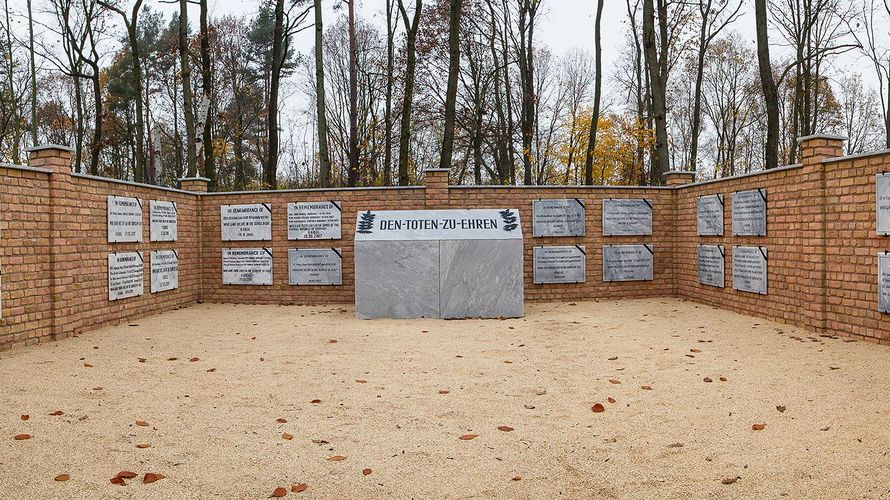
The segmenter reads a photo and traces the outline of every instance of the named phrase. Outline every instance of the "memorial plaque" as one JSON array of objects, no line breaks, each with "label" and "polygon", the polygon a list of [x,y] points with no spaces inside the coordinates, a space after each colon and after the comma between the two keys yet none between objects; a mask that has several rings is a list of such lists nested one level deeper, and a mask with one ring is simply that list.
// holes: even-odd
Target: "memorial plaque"
[{"label": "memorial plaque", "polygon": [[222,272],[224,285],[272,285],[272,253],[270,248],[228,248],[222,250]]},{"label": "memorial plaque", "polygon": [[341,239],[341,203],[334,201],[319,202],[287,203],[288,240],[298,240]]},{"label": "memorial plaque", "polygon": [[603,204],[603,213],[602,217],[603,235],[609,236],[628,235],[652,235],[652,203],[647,199],[604,199]]},{"label": "memorial plaque", "polygon": [[767,233],[767,193],[766,189],[753,189],[755,190],[741,191],[732,193],[732,227],[733,235],[738,236],[765,236]]},{"label": "memorial plaque", "polygon": [[139,199],[126,197],[107,196],[107,232],[108,242],[112,243],[117,242],[141,242],[143,225],[142,218],[142,206]]},{"label": "memorial plaque", "polygon": [[271,214],[271,205],[266,203],[259,204],[239,205],[220,205],[221,220],[222,241],[246,241],[271,240],[272,219]]},{"label": "memorial plaque", "polygon": [[176,289],[179,287],[178,274],[178,256],[174,250],[161,250],[157,251],[152,251],[150,255],[151,293],[156,293]]},{"label": "memorial plaque", "polygon": [[724,202],[723,195],[719,194],[702,196],[697,198],[697,233],[702,236],[713,235],[722,236],[724,233]]},{"label": "memorial plaque", "polygon": [[723,288],[725,287],[725,251],[723,245],[699,245],[697,248],[698,279],[701,284]]},{"label": "memorial plaque", "polygon": [[761,294],[767,294],[767,269],[768,265],[767,248],[762,246],[737,246],[733,248],[732,259],[733,287],[735,290],[751,292]]},{"label": "memorial plaque", "polygon": [[585,246],[539,246],[533,248],[533,282],[537,284],[558,283],[582,283],[586,281],[586,255]]},{"label": "memorial plaque", "polygon": [[120,252],[108,254],[108,295],[110,301],[143,295],[144,291],[143,274],[143,258],[140,252]]},{"label": "memorial plaque", "polygon": [[886,236],[890,234],[890,174],[886,173],[876,174],[876,220],[877,234]]},{"label": "memorial plaque", "polygon": [[289,285],[342,285],[342,253],[340,248],[323,248],[319,249],[290,249],[288,253]]},{"label": "memorial plaque", "polygon": [[603,281],[607,282],[618,281],[644,281],[653,279],[653,263],[654,249],[652,245],[644,244],[637,244],[633,245],[608,245],[603,247]]},{"label": "memorial plaque", "polygon": [[152,200],[150,203],[150,241],[154,242],[161,241],[176,241],[177,237],[178,215],[176,202]]},{"label": "memorial plaque", "polygon": [[543,199],[533,201],[533,237],[557,236],[585,236],[585,204],[579,199]]},{"label": "memorial plaque", "polygon": [[878,255],[878,310],[882,313],[890,313],[890,254],[885,252]]}]

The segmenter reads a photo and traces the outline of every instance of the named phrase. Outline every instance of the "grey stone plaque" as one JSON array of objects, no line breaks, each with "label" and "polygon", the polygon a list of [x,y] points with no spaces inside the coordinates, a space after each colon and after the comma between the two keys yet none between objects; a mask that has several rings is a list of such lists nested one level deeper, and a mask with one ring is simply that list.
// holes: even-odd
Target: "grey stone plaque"
[{"label": "grey stone plaque", "polygon": [[697,248],[697,262],[699,283],[721,288],[725,288],[725,251],[723,245],[699,245]]},{"label": "grey stone plaque", "polygon": [[290,249],[288,253],[289,285],[342,285],[342,253],[340,248],[320,248],[318,249]]},{"label": "grey stone plaque", "polygon": [[266,203],[238,205],[220,205],[221,219],[221,233],[223,241],[266,241],[271,240],[272,228],[271,205]]},{"label": "grey stone plaque", "polygon": [[768,264],[767,248],[762,246],[737,246],[733,248],[732,259],[733,285],[734,290],[750,292],[767,295],[768,276],[767,274]]},{"label": "grey stone plaque", "polygon": [[732,194],[732,227],[733,235],[740,236],[765,236],[767,233],[767,193],[766,189],[753,189],[753,190],[734,192]]},{"label": "grey stone plaque", "polygon": [[618,281],[644,281],[653,279],[653,263],[654,249],[652,245],[644,244],[634,244],[630,245],[608,245],[603,247],[603,281],[607,282]]},{"label": "grey stone plaque", "polygon": [[272,251],[268,248],[228,248],[222,250],[222,276],[224,285],[272,285]]},{"label": "grey stone plaque", "polygon": [[878,255],[878,310],[882,313],[890,313],[890,254],[885,252]]},{"label": "grey stone plaque", "polygon": [[702,236],[713,235],[723,236],[724,232],[724,201],[722,193],[711,195],[701,196],[697,198],[697,233]]},{"label": "grey stone plaque", "polygon": [[110,301],[143,295],[144,291],[143,274],[143,258],[140,252],[120,252],[108,254],[108,295]]},{"label": "grey stone plaque", "polygon": [[142,206],[139,199],[126,197],[107,196],[107,226],[108,242],[112,243],[117,242],[141,242],[143,237]]},{"label": "grey stone plaque", "polygon": [[568,246],[538,246],[533,248],[533,282],[537,284],[558,283],[582,283],[586,281],[586,252],[584,246]]},{"label": "grey stone plaque", "polygon": [[518,210],[514,209],[499,210],[495,209],[457,209],[453,210],[420,210],[360,211],[357,215],[355,241],[407,240],[497,239],[522,239]]},{"label": "grey stone plaque", "polygon": [[890,174],[886,173],[876,174],[876,223],[878,235],[890,235]]},{"label": "grey stone plaque", "polygon": [[171,201],[162,201],[152,200],[150,203],[150,241],[154,242],[161,241],[176,241],[177,237],[178,215],[176,203]]},{"label": "grey stone plaque", "polygon": [[607,236],[630,235],[652,235],[652,205],[649,199],[604,199],[602,216],[603,234]]},{"label": "grey stone plaque", "polygon": [[440,318],[439,287],[439,241],[357,241],[355,243],[355,295],[356,317],[361,319],[384,318]]},{"label": "grey stone plaque", "polygon": [[533,237],[557,236],[585,236],[585,204],[579,199],[543,199],[533,201]]},{"label": "grey stone plaque", "polygon": [[520,239],[502,240],[445,240],[440,242],[439,277],[440,316],[447,319],[468,318],[523,317],[523,245]]},{"label": "grey stone plaque", "polygon": [[288,240],[333,239],[341,239],[341,203],[337,201],[323,201],[319,202],[287,203],[288,236]]},{"label": "grey stone plaque", "polygon": [[151,293],[156,293],[176,289],[179,287],[178,273],[178,256],[174,250],[162,250],[158,251],[152,251],[150,255]]}]

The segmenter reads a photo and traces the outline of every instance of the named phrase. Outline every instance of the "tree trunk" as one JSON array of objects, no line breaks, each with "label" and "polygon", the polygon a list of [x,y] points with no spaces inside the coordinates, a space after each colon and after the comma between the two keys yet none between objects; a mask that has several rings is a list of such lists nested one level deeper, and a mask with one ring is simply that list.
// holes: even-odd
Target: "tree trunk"
[{"label": "tree trunk", "polygon": [[216,107],[213,89],[213,81],[210,42],[210,35],[208,23],[208,9],[207,0],[200,0],[200,46],[201,56],[202,90],[208,106],[204,122],[202,143],[204,156],[204,169],[203,176],[210,180],[210,189],[215,191],[217,180],[215,158],[213,146],[213,118]]},{"label": "tree trunk", "polygon": [[703,82],[705,58],[708,45],[708,16],[711,10],[711,0],[707,0],[706,5],[702,12],[701,27],[700,25],[698,54],[696,70],[696,78],[693,96],[693,108],[690,143],[690,152],[688,170],[697,171],[697,160],[699,137],[701,129],[701,91]]},{"label": "tree trunk", "polygon": [[328,131],[326,115],[326,104],[323,59],[323,24],[321,0],[314,0],[315,30],[315,62],[317,129],[319,152],[319,174],[321,187],[331,187],[331,164],[328,143]]},{"label": "tree trunk", "polygon": [[601,20],[604,0],[598,0],[594,31],[595,43],[595,84],[594,99],[589,138],[586,152],[585,165],[585,185],[593,185],[593,165],[600,107],[602,84],[602,57],[601,34]]},{"label": "tree trunk", "polygon": [[524,184],[529,185],[533,184],[532,169],[532,153],[534,133],[536,129],[535,113],[534,46],[533,39],[536,10],[540,0],[522,0],[520,7],[520,36],[519,59],[522,96],[520,125],[522,140],[522,151],[524,175]]},{"label": "tree trunk", "polygon": [[357,185],[359,170],[358,125],[358,106],[357,95],[358,91],[357,76],[357,48],[355,18],[355,0],[348,0],[348,25],[349,47],[349,126],[350,130],[349,137],[349,162],[347,180],[347,185],[352,188]]},{"label": "tree trunk", "polygon": [[188,20],[187,16],[188,0],[179,0],[180,11],[179,15],[178,38],[183,94],[183,102],[186,130],[187,176],[192,177],[197,174],[196,134],[193,95],[191,85],[191,65],[188,50]]},{"label": "tree trunk", "polygon": [[[779,119],[779,106],[777,86],[773,77],[769,49],[767,22],[767,11],[766,0],[755,0],[755,15],[759,71],[766,108],[767,120],[767,133],[765,149],[765,169],[778,167]],[[890,135],[888,135],[888,144],[890,144]]]},{"label": "tree trunk", "polygon": [[[15,94],[14,83],[14,61],[12,47],[11,26],[10,21],[9,2],[6,0],[5,6],[7,49],[6,57],[8,62],[8,90],[10,98],[14,99]],[[12,159],[13,163],[18,163],[20,154],[19,147],[19,140],[18,119],[16,115],[18,108],[14,103],[11,108],[13,126],[12,139]]]},{"label": "tree trunk", "polygon": [[270,79],[269,101],[267,109],[267,122],[268,144],[267,160],[264,171],[264,183],[268,189],[277,189],[277,166],[279,154],[278,105],[281,73],[285,56],[284,51],[284,38],[285,34],[284,23],[284,0],[276,0],[272,55],[272,65]]},{"label": "tree trunk", "polygon": [[91,65],[93,73],[91,79],[93,87],[94,107],[95,112],[93,136],[91,147],[91,154],[89,172],[92,175],[98,175],[100,155],[103,148],[102,139],[102,121],[103,116],[102,89],[101,85],[99,68],[96,63],[95,65]]},{"label": "tree trunk", "polygon": [[37,146],[38,141],[37,120],[37,95],[36,72],[36,66],[35,62],[36,56],[34,48],[34,34],[32,8],[32,0],[27,0],[27,6],[29,33],[30,69],[31,99],[30,107],[31,115],[31,128],[30,126],[32,146]]},{"label": "tree trunk", "polygon": [[[652,106],[652,117],[654,121],[656,134],[655,155],[653,159],[653,170],[652,181],[656,184],[661,184],[665,173],[669,171],[668,141],[666,121],[666,88],[663,70],[664,64],[658,54],[658,49],[656,45],[655,20],[655,12],[653,0],[643,0],[643,46],[650,82]],[[662,6],[659,0],[659,11]],[[659,25],[664,26],[660,19]],[[668,50],[664,46],[661,50]],[[659,18],[663,17],[660,12]]]},{"label": "tree trunk", "polygon": [[457,86],[460,61],[460,42],[459,38],[461,7],[461,0],[450,0],[449,19],[449,66],[445,106],[445,120],[440,163],[439,167],[451,169],[455,131]]},{"label": "tree trunk", "polygon": [[389,187],[392,183],[392,171],[391,167],[392,159],[392,102],[394,82],[394,47],[395,25],[393,18],[394,0],[386,0],[387,52],[386,84],[385,97],[385,111],[384,116],[385,140],[383,184]]},{"label": "tree trunk", "polygon": [[399,146],[399,185],[404,186],[408,185],[410,181],[408,172],[411,134],[411,115],[413,100],[416,60],[416,39],[422,7],[422,0],[416,0],[413,20],[409,20],[402,0],[397,1],[406,31],[406,51],[405,84],[403,95],[403,100]]},{"label": "tree trunk", "polygon": [[135,92],[135,133],[136,137],[135,152],[135,171],[142,181],[155,184],[156,180],[146,165],[145,128],[143,118],[143,84],[141,54],[138,37],[138,16],[143,0],[137,0],[133,8],[130,21],[127,25],[128,36],[131,48],[133,71],[133,85]]},{"label": "tree trunk", "polygon": [[84,129],[85,129],[83,113],[83,94],[78,77],[73,77],[73,83],[75,92],[76,120],[75,140],[74,163],[74,172],[79,173],[83,171],[82,157],[84,137]]}]

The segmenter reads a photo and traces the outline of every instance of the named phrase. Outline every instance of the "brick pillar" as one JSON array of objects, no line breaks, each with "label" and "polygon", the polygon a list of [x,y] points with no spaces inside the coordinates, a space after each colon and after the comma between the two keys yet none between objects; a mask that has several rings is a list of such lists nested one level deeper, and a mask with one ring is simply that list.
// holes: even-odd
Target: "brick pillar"
[{"label": "brick pillar", "polygon": [[425,178],[425,205],[427,209],[445,209],[450,207],[448,185],[449,187],[449,177],[450,169],[432,168],[424,170]]},{"label": "brick pillar", "polygon": [[806,325],[819,334],[826,331],[827,291],[826,216],[827,212],[826,197],[826,179],[823,161],[843,155],[844,137],[826,134],[817,134],[798,138],[800,162],[803,166],[797,184],[799,188],[799,197],[804,203],[799,222],[801,234],[799,263],[796,273],[798,279],[793,286],[807,297],[806,302],[796,305],[807,313]]},{"label": "brick pillar", "polygon": [[190,178],[183,178],[179,179],[180,189],[188,191],[207,193],[208,190],[210,179],[202,177],[192,177]]},{"label": "brick pillar", "polygon": [[76,212],[77,206],[70,194],[73,189],[71,182],[72,149],[65,146],[49,144],[35,147],[29,149],[29,166],[52,169],[49,181],[49,198],[47,202],[50,214],[50,246],[49,250],[50,270],[51,334],[51,338],[56,339],[68,337],[77,332],[78,325],[74,320],[77,310],[77,272],[80,265],[76,243],[79,231]]},{"label": "brick pillar", "polygon": [[[199,264],[199,277],[200,283],[198,299],[199,304],[204,301],[204,267],[205,259],[203,225],[203,196],[197,196],[196,203],[196,218],[197,230],[199,235],[197,252]],[[197,193],[208,193],[209,187],[210,179],[203,177],[196,176],[178,179],[180,189]]]},{"label": "brick pillar", "polygon": [[670,171],[663,174],[664,179],[666,186],[678,186],[692,183],[695,179],[695,171]]}]

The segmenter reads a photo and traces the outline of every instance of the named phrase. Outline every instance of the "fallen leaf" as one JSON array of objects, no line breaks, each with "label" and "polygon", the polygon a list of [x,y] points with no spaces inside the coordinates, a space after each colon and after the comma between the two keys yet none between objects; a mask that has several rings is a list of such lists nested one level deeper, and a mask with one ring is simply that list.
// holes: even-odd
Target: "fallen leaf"
[{"label": "fallen leaf", "polygon": [[27,421],[29,419],[29,415],[21,415],[20,417],[22,421]]},{"label": "fallen leaf", "polygon": [[597,403],[592,406],[592,411],[596,413],[600,413],[605,411],[605,407],[600,403]]},{"label": "fallen leaf", "polygon": [[61,482],[68,481],[70,478],[69,474],[59,474],[53,479],[56,481]]},{"label": "fallen leaf", "polygon": [[211,373],[216,371],[216,368],[212,368],[205,371],[210,372],[211,372]]},{"label": "fallen leaf", "polygon": [[29,434],[19,434],[14,436],[14,439],[17,440],[21,441],[22,440],[27,440],[31,438],[32,436]]},{"label": "fallen leaf", "polygon": [[696,353],[700,353],[702,352],[701,350],[696,348],[692,348],[691,350],[690,348],[690,352]]},{"label": "fallen leaf", "polygon": [[719,377],[719,379],[721,382],[726,382],[727,380],[727,378],[723,376]]},{"label": "fallen leaf", "polygon": [[615,379],[609,379],[609,382],[613,384],[621,384],[621,382],[619,380]]},{"label": "fallen leaf", "polygon": [[190,362],[197,362],[201,360],[197,357],[194,357],[189,359]]},{"label": "fallen leaf", "polygon": [[712,381],[712,379],[708,377],[706,377],[702,380],[707,383],[711,383]]},{"label": "fallen leaf", "polygon": [[362,474],[365,476],[367,476],[371,474],[372,472],[373,471],[369,468],[366,468],[362,470]]},{"label": "fallen leaf", "polygon": [[149,448],[151,444],[147,443],[140,443],[136,445],[137,448],[142,449]]},{"label": "fallen leaf", "polygon": [[830,370],[837,370],[841,368],[838,366],[829,366]]},{"label": "fallen leaf", "polygon": [[521,476],[517,475],[510,479],[513,481],[519,481],[523,478]]},{"label": "fallen leaf", "polygon": [[126,485],[124,479],[118,476],[116,476],[112,478],[111,477],[110,482],[113,484],[121,485],[122,486]]},{"label": "fallen leaf", "polygon": [[752,429],[756,431],[764,430],[766,426],[766,424],[760,423],[756,423],[752,425]]},{"label": "fallen leaf", "polygon": [[276,422],[283,424],[289,422],[285,419],[283,418],[279,418],[275,420],[277,421]]},{"label": "fallen leaf", "polygon": [[778,411],[782,413],[786,411],[786,406],[782,405],[777,405],[779,406],[776,406],[777,411]]},{"label": "fallen leaf", "polygon": [[675,443],[669,444],[668,447],[673,448],[680,448],[684,447],[684,444],[682,443],[677,442]]},{"label": "fallen leaf", "polygon": [[363,384],[367,383],[367,380],[361,379],[356,379],[355,383]]},{"label": "fallen leaf", "polygon": [[327,459],[328,461],[337,462],[341,461],[346,460],[346,456],[339,455],[335,455],[328,458]]},{"label": "fallen leaf", "polygon": [[125,470],[118,473],[117,476],[126,479],[130,479],[134,478],[138,476],[138,474],[134,472]]},{"label": "fallen leaf", "polygon": [[166,360],[168,361],[175,361],[179,359],[176,357],[171,357]]},{"label": "fallen leaf", "polygon": [[283,497],[287,495],[287,489],[283,487],[276,487],[271,495],[271,497],[276,498]]},{"label": "fallen leaf", "polygon": [[135,425],[139,426],[146,427],[149,425],[148,422],[141,420],[136,420],[135,423]]},{"label": "fallen leaf", "polygon": [[88,363],[84,363],[83,366],[88,368],[92,368],[93,366],[93,365]]},{"label": "fallen leaf", "polygon": [[643,385],[642,384],[641,389],[646,390],[652,390],[652,387],[648,385]]},{"label": "fallen leaf", "polygon": [[337,340],[335,339],[330,339],[329,342],[330,344],[337,343]]},{"label": "fallen leaf", "polygon": [[526,404],[525,403],[524,408],[529,409],[535,409],[535,406],[530,404]]},{"label": "fallen leaf", "polygon": [[59,416],[64,415],[64,412],[60,410],[58,410],[48,414],[51,416]]},{"label": "fallen leaf", "polygon": [[145,472],[143,479],[143,484],[150,484],[161,479],[163,479],[166,477],[164,475],[150,472]]},{"label": "fallen leaf", "polygon": [[464,434],[459,437],[460,440],[472,440],[479,436],[476,434]]},{"label": "fallen leaf", "polygon": [[827,431],[831,429],[829,428],[831,427],[827,426],[819,429],[821,430],[819,431]]},{"label": "fallen leaf", "polygon": [[321,402],[321,400],[317,399],[315,399],[310,402],[313,404],[320,404]]},{"label": "fallen leaf", "polygon": [[280,436],[285,440],[292,440],[294,436],[288,433],[284,433]]},{"label": "fallen leaf", "polygon": [[438,393],[441,394],[447,394],[451,391],[447,390],[439,390]]},{"label": "fallen leaf", "polygon": [[144,363],[146,362],[146,358],[137,358],[139,363]]},{"label": "fallen leaf", "polygon": [[618,356],[616,356],[608,358],[609,361],[613,361],[618,359]]},{"label": "fallen leaf", "polygon": [[509,432],[514,430],[512,427],[504,425],[500,426],[498,426],[497,429],[504,432]]},{"label": "fallen leaf", "polygon": [[291,492],[293,492],[297,493],[305,491],[308,487],[309,486],[305,483],[298,483],[291,486]]},{"label": "fallen leaf", "polygon": [[721,480],[721,484],[727,485],[735,483],[737,481],[738,477],[727,477]]}]

